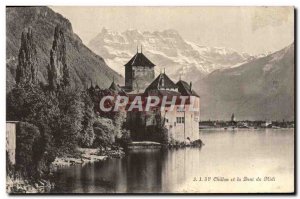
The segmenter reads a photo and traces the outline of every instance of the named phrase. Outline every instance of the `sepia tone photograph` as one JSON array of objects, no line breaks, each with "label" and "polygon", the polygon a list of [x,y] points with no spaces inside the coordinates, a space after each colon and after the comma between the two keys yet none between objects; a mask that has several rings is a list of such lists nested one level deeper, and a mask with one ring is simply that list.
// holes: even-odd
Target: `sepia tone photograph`
[{"label": "sepia tone photograph", "polygon": [[225,194],[294,194],[296,185],[295,150],[295,106],[296,69],[295,62],[295,8],[291,6],[153,6],[6,6],[6,192],[11,195],[18,194]]}]

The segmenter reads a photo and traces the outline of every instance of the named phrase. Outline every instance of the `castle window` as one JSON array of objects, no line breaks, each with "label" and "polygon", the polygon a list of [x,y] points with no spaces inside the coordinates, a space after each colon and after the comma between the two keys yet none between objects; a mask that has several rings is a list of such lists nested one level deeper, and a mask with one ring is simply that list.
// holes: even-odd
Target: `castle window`
[{"label": "castle window", "polygon": [[176,117],[176,122],[179,123],[185,123],[185,118],[183,117]]},{"label": "castle window", "polygon": [[161,86],[164,87],[164,78],[162,78],[161,82]]}]

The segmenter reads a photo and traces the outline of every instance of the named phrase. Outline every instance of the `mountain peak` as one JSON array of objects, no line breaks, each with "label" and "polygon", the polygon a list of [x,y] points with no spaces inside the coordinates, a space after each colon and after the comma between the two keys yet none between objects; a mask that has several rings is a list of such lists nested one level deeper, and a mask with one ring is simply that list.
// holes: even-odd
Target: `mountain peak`
[{"label": "mountain peak", "polygon": [[250,55],[243,53],[242,54],[232,49],[223,48],[205,47],[187,41],[183,39],[177,30],[169,29],[151,32],[147,31],[142,32],[136,29],[130,29],[120,33],[118,32],[111,34],[105,34],[99,33],[99,35],[90,41],[89,46],[93,51],[102,56],[112,68],[118,71],[123,70],[122,66],[128,62],[135,53],[137,45],[142,45],[144,51],[149,59],[159,67],[155,67],[158,73],[160,69],[165,68],[171,72],[170,77],[178,79],[178,74],[182,74],[186,78],[194,80],[199,73],[206,74],[216,69],[229,67],[247,61]]}]

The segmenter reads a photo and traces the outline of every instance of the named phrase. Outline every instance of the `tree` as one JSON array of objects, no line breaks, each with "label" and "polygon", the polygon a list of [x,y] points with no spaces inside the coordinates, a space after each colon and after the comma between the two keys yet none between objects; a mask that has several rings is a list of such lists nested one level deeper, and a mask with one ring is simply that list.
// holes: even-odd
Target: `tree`
[{"label": "tree", "polygon": [[121,132],[122,136],[121,134],[121,137],[116,139],[116,143],[123,147],[124,148],[126,147],[128,143],[132,142],[132,140],[131,136],[130,131],[126,129],[122,129]]},{"label": "tree", "polygon": [[75,91],[70,88],[66,88],[68,89],[58,91],[56,95],[57,95],[59,111],[60,111],[59,116],[56,121],[55,126],[53,126],[54,140],[57,147],[59,147],[59,155],[63,155],[67,153],[73,153],[75,150],[81,130],[82,130],[83,114],[84,103],[81,100],[81,95],[80,91]]},{"label": "tree", "polygon": [[[108,121],[112,121],[112,123],[113,127],[112,127],[110,132],[109,133],[111,137],[112,140],[109,142],[115,142],[115,138],[120,138],[122,135],[122,130],[124,127],[124,125],[126,117],[126,113],[122,111],[118,110],[119,111],[114,111],[115,103],[115,99],[116,99],[118,95],[122,95],[122,93],[119,93],[110,89],[103,89],[101,90],[95,91],[89,90],[89,95],[94,103],[94,110],[99,120],[99,117],[101,117],[109,119]],[[103,105],[107,108],[111,108],[111,111],[105,111],[101,110],[99,105],[101,100],[107,96],[111,96],[114,98],[113,100],[107,99]],[[98,133],[101,128],[105,128],[105,126],[101,125],[101,119],[100,121],[98,120],[96,124],[94,126],[94,131],[96,127],[97,131],[98,129]],[[104,133],[103,135],[102,134],[103,138],[105,137]],[[97,135],[96,138],[97,140]]]},{"label": "tree", "polygon": [[114,136],[113,132],[115,132],[115,127],[112,120],[107,118],[99,117],[95,120],[94,127],[95,137],[94,146],[97,147],[104,147],[104,148],[111,145],[114,141]]},{"label": "tree", "polygon": [[91,147],[94,141],[95,137],[93,126],[95,119],[95,117],[93,107],[93,103],[90,97],[86,91],[85,91],[81,93],[81,99],[84,105],[83,110],[82,129],[81,134],[80,132],[79,144],[84,147]]},{"label": "tree", "polygon": [[124,124],[126,119],[126,114],[125,112],[117,111],[113,116],[113,121],[115,128],[115,129],[114,133],[115,137],[120,138],[122,135],[122,129],[124,128]]},{"label": "tree", "polygon": [[38,144],[40,139],[41,139],[39,130],[35,125],[25,122],[21,122],[17,125],[16,144],[16,169],[26,176],[31,177],[36,177],[37,175],[37,170],[38,172],[37,166],[40,159],[39,150]]},{"label": "tree", "polygon": [[50,51],[50,63],[48,66],[48,76],[49,86],[51,90],[55,90],[60,88],[64,88],[70,85],[70,79],[69,68],[66,61],[67,52],[66,49],[66,44],[64,34],[62,27],[56,25],[54,33],[54,38],[52,46],[52,48]]},{"label": "tree", "polygon": [[32,30],[30,27],[27,31],[22,32],[21,39],[21,44],[18,57],[18,63],[16,71],[16,83],[19,84],[34,84],[38,83],[37,76],[38,71],[37,60],[37,53],[36,48],[33,37]]},{"label": "tree", "polygon": [[[38,86],[28,85],[18,85],[7,94],[7,120],[11,120],[27,122],[35,126],[39,129],[41,139],[40,139],[38,143],[35,143],[35,148],[39,150],[36,156],[37,160],[38,164],[36,168],[38,170],[42,170],[47,171],[50,164],[53,161],[56,154],[56,148],[53,144],[53,127],[56,126],[56,122],[59,117],[60,113],[58,105],[58,101],[54,94],[45,92]],[[21,143],[24,141],[19,138],[18,142]]]},{"label": "tree", "polygon": [[43,91],[39,86],[28,86],[18,86],[9,93],[7,95],[7,119],[10,120],[24,121],[33,124],[39,128],[42,137],[41,142],[41,154],[47,153],[46,158],[42,158],[43,162],[41,164],[43,168],[47,168],[47,166],[52,161],[56,155],[61,155],[74,152],[77,145],[82,128],[84,104],[81,98],[81,92],[70,89],[61,90],[56,92]]},{"label": "tree", "polygon": [[24,170],[26,174],[38,175],[41,171],[49,173],[49,165],[57,156],[69,154],[74,152],[79,142],[83,146],[92,146],[94,139],[94,131],[93,127],[94,119],[93,104],[86,92],[82,92],[69,87],[70,81],[69,69],[66,60],[66,45],[63,30],[59,27],[55,27],[54,39],[50,55],[50,63],[48,69],[49,83],[49,87],[45,87],[37,84],[37,62],[36,51],[31,30],[22,34],[20,51],[19,56],[19,64],[16,72],[17,74],[16,79],[17,85],[7,95],[7,120],[11,120],[22,121],[18,129],[18,139],[17,143],[19,156],[17,158],[20,165],[20,170]]}]

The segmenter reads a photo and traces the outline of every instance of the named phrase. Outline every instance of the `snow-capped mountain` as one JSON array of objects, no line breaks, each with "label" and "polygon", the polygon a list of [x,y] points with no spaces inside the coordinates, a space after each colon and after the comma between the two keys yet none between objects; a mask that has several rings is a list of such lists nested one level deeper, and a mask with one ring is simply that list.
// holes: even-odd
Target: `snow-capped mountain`
[{"label": "snow-capped mountain", "polygon": [[139,46],[139,51],[141,51],[141,46],[144,54],[155,64],[156,74],[163,70],[165,68],[166,72],[173,78],[179,78],[179,75],[186,79],[196,81],[200,77],[217,69],[226,68],[244,63],[253,58],[254,57],[246,53],[239,53],[232,49],[215,47],[208,47],[199,45],[185,40],[174,30],[168,30],[151,32],[147,31],[143,32],[136,30],[128,30],[121,33],[108,30],[104,28],[96,37],[90,41],[88,45],[96,54],[101,55],[109,66],[124,76],[124,66],[137,51],[137,46]]},{"label": "snow-capped mountain", "polygon": [[201,97],[201,116],[202,120],[213,119],[219,119],[223,120],[229,118],[233,112],[240,119],[265,120],[263,119],[278,120],[285,118],[290,120],[294,120],[294,43],[283,49],[273,53],[269,52],[253,56],[246,53],[238,52],[232,49],[216,47],[209,47],[203,46],[184,40],[176,31],[172,30],[149,32],[141,32],[137,30],[130,30],[120,33],[112,32],[104,28],[88,45],[92,50],[103,57],[108,65],[124,76],[124,66],[136,52],[137,45],[142,45],[144,54],[156,65],[156,76],[164,67],[168,75],[176,82],[181,74],[181,78],[187,81],[193,81],[193,87]]}]

